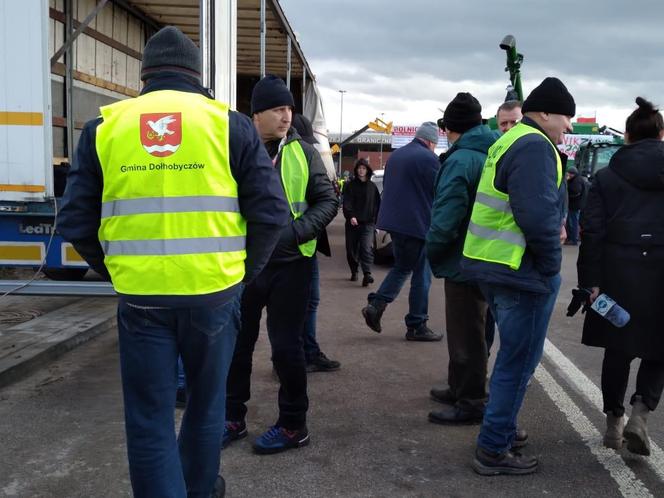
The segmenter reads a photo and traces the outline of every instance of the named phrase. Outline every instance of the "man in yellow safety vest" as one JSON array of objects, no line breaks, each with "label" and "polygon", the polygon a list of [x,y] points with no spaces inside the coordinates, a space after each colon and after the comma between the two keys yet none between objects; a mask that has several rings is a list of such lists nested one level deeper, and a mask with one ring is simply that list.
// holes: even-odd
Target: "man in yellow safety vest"
[{"label": "man in yellow safety vest", "polygon": [[[118,325],[129,469],[134,496],[223,496],[225,485],[218,473],[224,425],[226,380],[240,324],[240,297],[245,283],[250,282],[264,267],[289,215],[280,182],[250,120],[210,97],[200,81],[201,56],[198,47],[177,28],[165,27],[148,40],[143,54],[141,77],[145,84],[139,97],[101,107],[101,117],[87,123],[80,138],[58,219],[58,230],[96,271],[112,281],[119,298]],[[177,442],[175,435],[174,410],[178,356],[182,359],[187,379],[187,401]]]},{"label": "man in yellow safety vest", "polygon": [[279,416],[276,423],[254,441],[254,450],[260,454],[276,453],[309,444],[309,436],[306,424],[308,405],[306,367],[302,335],[310,296],[317,237],[337,214],[338,202],[320,155],[312,145],[303,140],[291,124],[294,102],[292,94],[280,78],[268,75],[257,83],[252,92],[251,109],[254,124],[280,177],[284,191],[290,207],[291,221],[283,227],[280,239],[266,267],[256,280],[246,287],[242,300],[242,327],[235,350],[229,376],[224,446],[247,435],[245,419],[250,392],[250,381],[253,355],[263,308],[267,310],[267,328],[272,350],[272,361],[281,384],[279,392]]},{"label": "man in yellow safety vest", "polygon": [[482,475],[509,474],[527,474],[537,471],[538,460],[512,451],[516,444],[524,445],[527,437],[522,432],[517,439],[516,421],[528,383],[541,357],[548,324],[560,285],[561,247],[561,232],[564,216],[564,201],[563,162],[556,145],[562,143],[564,133],[571,130],[571,118],[575,113],[574,99],[562,82],[555,78],[547,78],[524,100],[522,121],[500,137],[489,150],[477,192],[464,244],[462,265],[465,276],[478,282],[497,323],[501,341],[490,384],[488,401],[478,439],[473,468]]}]

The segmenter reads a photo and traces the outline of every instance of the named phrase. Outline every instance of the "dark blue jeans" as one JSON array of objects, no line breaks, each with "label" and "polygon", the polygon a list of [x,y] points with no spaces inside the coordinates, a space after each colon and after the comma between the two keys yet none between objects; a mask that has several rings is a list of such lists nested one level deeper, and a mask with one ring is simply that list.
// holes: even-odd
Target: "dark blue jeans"
[{"label": "dark blue jeans", "polygon": [[426,256],[424,240],[395,233],[391,233],[394,258],[394,264],[375,293],[370,293],[368,297],[369,302],[382,301],[389,304],[395,300],[408,278],[412,273],[409,296],[409,313],[404,317],[407,328],[416,328],[426,323],[428,319],[428,309],[429,291],[431,283],[431,270]]},{"label": "dark blue jeans", "polygon": [[550,292],[545,294],[528,292],[496,285],[486,284],[481,287],[497,324],[500,337],[500,345],[490,382],[489,397],[478,439],[478,445],[491,453],[503,453],[510,449],[516,432],[517,417],[523,401],[528,383],[541,359],[544,343],[549,322],[560,286],[560,275],[550,278]]},{"label": "dark blue jeans", "polygon": [[320,354],[320,348],[316,338],[316,329],[317,311],[320,301],[320,274],[318,260],[314,254],[313,261],[313,268],[311,280],[311,286],[305,321],[303,338],[305,357],[308,362]]},{"label": "dark blue jeans", "polygon": [[[240,325],[240,292],[229,301],[216,307],[198,307],[175,309],[146,309],[134,307],[121,300],[118,309],[118,327],[129,469],[134,496],[138,498],[149,497],[159,498],[210,497],[219,471],[221,444],[223,434],[227,375]],[[175,434],[174,406],[178,372],[178,355],[182,358],[187,380],[187,403],[177,441]]]},{"label": "dark blue jeans", "polygon": [[578,244],[579,240],[579,226],[580,210],[569,210],[567,220],[567,224],[566,228],[567,232],[567,241],[571,243]]}]

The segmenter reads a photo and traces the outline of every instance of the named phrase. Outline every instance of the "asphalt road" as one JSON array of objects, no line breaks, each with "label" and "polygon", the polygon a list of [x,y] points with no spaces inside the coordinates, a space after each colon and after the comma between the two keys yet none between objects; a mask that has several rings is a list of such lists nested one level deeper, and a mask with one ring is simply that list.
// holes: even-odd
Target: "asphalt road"
[{"label": "asphalt road", "polygon": [[[506,496],[664,496],[664,436],[661,412],[651,415],[651,440],[658,446],[650,459],[604,449],[600,442],[605,420],[597,404],[602,351],[580,345],[581,317],[568,318],[563,315],[575,280],[576,247],[565,247],[563,284],[551,325],[545,358],[528,392],[519,423],[531,436],[526,451],[540,458],[540,471],[532,476],[487,478],[475,475],[470,466],[478,426],[444,427],[427,423],[427,413],[437,405],[427,397],[431,386],[445,386],[447,359],[446,341],[434,344],[405,342],[403,318],[407,308],[407,292],[388,308],[383,321],[383,334],[375,334],[365,326],[360,314],[368,290],[350,281],[343,251],[343,226],[338,218],[329,229],[334,257],[321,259],[322,297],[318,326],[319,341],[327,355],[342,362],[342,369],[334,373],[313,373],[309,378],[311,446],[273,456],[254,456],[247,438],[222,453],[222,465],[230,497]],[[0,497],[130,497],[124,438],[116,336],[108,332],[16,384],[0,390]],[[247,420],[251,436],[256,436],[275,421],[277,384],[272,377],[268,343],[263,332],[256,351],[251,402]],[[444,329],[442,280],[435,280],[430,295],[430,325],[437,330]],[[378,284],[387,270],[379,266],[374,273]]]}]

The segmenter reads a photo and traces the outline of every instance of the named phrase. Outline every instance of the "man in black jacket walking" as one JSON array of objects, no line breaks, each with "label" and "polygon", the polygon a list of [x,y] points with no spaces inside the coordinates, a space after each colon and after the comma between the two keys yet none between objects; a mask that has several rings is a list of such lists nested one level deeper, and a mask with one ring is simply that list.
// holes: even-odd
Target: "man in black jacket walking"
[{"label": "man in black jacket walking", "polygon": [[265,269],[245,290],[242,300],[242,324],[228,378],[227,390],[226,429],[224,436],[224,446],[247,435],[245,419],[250,392],[250,382],[253,352],[258,335],[263,307],[267,309],[267,328],[272,350],[272,360],[281,385],[279,391],[279,417],[276,423],[253,442],[255,451],[261,454],[276,453],[308,444],[309,437],[306,425],[306,415],[308,407],[306,367],[302,336],[309,299],[317,237],[338,212],[338,202],[320,155],[311,145],[305,142],[291,125],[294,102],[292,95],[280,78],[268,75],[257,83],[252,94],[251,105],[254,124],[280,176],[291,211],[291,221],[283,227],[280,239]]},{"label": "man in black jacket walking", "polygon": [[343,212],[346,219],[345,230],[347,260],[351,271],[351,281],[357,281],[357,274],[360,264],[364,275],[361,286],[365,287],[374,282],[371,272],[371,266],[373,262],[373,254],[372,247],[375,224],[380,204],[380,194],[377,187],[371,180],[373,172],[367,160],[360,158],[355,164],[353,180],[345,184],[343,202]]},{"label": "man in black jacket walking", "polygon": [[568,169],[566,174],[568,198],[568,214],[566,222],[567,240],[564,244],[569,245],[577,245],[579,241],[579,225],[580,213],[584,205],[587,196],[588,188],[587,182],[585,178],[581,176],[576,168],[573,166]]}]

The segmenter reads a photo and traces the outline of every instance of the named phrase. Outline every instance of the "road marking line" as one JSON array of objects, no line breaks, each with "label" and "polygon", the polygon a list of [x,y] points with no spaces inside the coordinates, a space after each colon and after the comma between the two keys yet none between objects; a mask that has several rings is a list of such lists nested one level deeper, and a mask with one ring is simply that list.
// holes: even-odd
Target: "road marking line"
[{"label": "road marking line", "polygon": [[[576,389],[581,393],[603,414],[603,401],[600,389],[570,360],[552,343],[547,339],[544,346],[544,355],[559,368],[561,373],[572,385]],[[651,438],[651,456],[643,458],[655,473],[660,480],[664,481],[664,452]]]},{"label": "road marking line", "polygon": [[653,496],[643,483],[627,465],[618,453],[613,450],[604,447],[602,443],[602,437],[598,430],[579,408],[570,397],[544,367],[540,365],[535,372],[535,377],[542,386],[547,394],[566,417],[572,426],[602,466],[606,469],[617,484],[622,495],[627,498],[646,497]]}]

